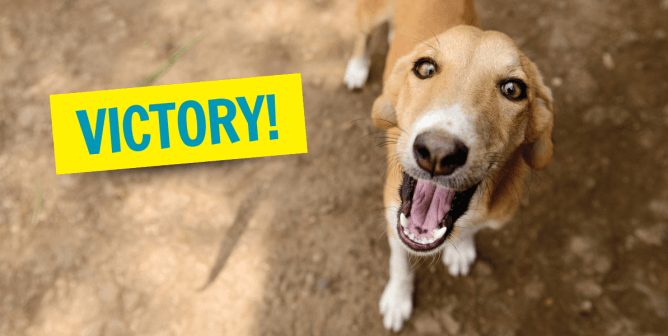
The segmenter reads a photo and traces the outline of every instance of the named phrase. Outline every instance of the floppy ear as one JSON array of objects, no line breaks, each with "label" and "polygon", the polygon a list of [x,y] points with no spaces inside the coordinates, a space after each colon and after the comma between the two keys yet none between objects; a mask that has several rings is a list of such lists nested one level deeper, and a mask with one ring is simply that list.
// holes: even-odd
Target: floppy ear
[{"label": "floppy ear", "polygon": [[395,64],[392,71],[385,80],[382,94],[375,100],[372,109],[372,119],[375,126],[384,130],[397,126],[398,121],[397,118],[395,106],[396,106],[401,85],[406,79],[406,63],[409,59],[406,55],[398,59]]},{"label": "floppy ear", "polygon": [[375,126],[381,129],[385,130],[389,129],[393,127],[397,124],[396,112],[386,92],[383,92],[375,101],[372,108],[372,119]]},{"label": "floppy ear", "polygon": [[537,88],[535,98],[531,109],[522,150],[522,154],[525,161],[533,170],[542,170],[548,165],[552,157],[553,150],[552,135],[553,122],[554,116],[552,95],[551,91],[543,82],[542,77],[533,64],[530,65],[535,75],[535,85]]}]

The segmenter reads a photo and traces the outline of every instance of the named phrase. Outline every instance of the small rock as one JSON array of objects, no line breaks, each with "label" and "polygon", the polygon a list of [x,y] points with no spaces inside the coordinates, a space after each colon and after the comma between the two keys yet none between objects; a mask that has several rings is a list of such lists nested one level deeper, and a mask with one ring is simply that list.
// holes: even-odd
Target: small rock
[{"label": "small rock", "polygon": [[436,319],[431,316],[426,314],[421,314],[423,315],[416,316],[415,321],[414,319],[413,325],[416,330],[418,334],[425,335],[440,335],[442,332],[441,326],[439,324]]},{"label": "small rock", "polygon": [[553,79],[552,77],[551,84],[555,87],[561,87],[559,86],[563,85],[563,80],[559,77],[554,77]]},{"label": "small rock", "polygon": [[659,224],[654,226],[650,228],[639,228],[634,231],[635,235],[638,239],[646,244],[650,245],[661,246],[663,241],[665,237],[664,232],[664,225]]},{"label": "small rock", "polygon": [[586,238],[582,237],[574,237],[571,241],[570,246],[570,250],[575,254],[581,257],[585,255],[591,247],[591,242],[589,242]]},{"label": "small rock", "polygon": [[652,200],[651,202],[650,200],[649,208],[656,216],[668,219],[668,201],[664,200]]},{"label": "small rock", "polygon": [[621,40],[622,44],[627,44],[635,42],[639,40],[640,38],[639,34],[634,31],[630,31],[630,30],[623,33],[622,36]]},{"label": "small rock", "polygon": [[579,308],[581,314],[585,314],[586,315],[590,314],[593,308],[593,304],[591,301],[587,300],[586,300],[582,302]]},{"label": "small rock", "polygon": [[601,287],[594,281],[589,279],[582,281],[578,282],[575,287],[578,293],[583,296],[589,298],[595,298],[601,295],[603,291]]},{"label": "small rock", "polygon": [[655,39],[660,40],[664,40],[666,37],[666,32],[664,30],[660,29],[659,29],[655,31],[654,34]]},{"label": "small rock", "polygon": [[610,70],[614,69],[615,65],[614,61],[612,57],[613,56],[606,52],[604,54],[603,52],[602,59],[603,65],[609,70]]}]

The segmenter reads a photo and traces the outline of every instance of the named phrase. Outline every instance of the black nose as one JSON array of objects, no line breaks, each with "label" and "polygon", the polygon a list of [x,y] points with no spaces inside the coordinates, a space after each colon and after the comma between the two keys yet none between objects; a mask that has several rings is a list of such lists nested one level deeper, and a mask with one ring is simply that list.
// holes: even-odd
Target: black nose
[{"label": "black nose", "polygon": [[413,150],[418,165],[432,176],[449,175],[459,167],[463,166],[466,162],[468,154],[468,148],[462,141],[440,132],[430,131],[419,134],[414,141]]}]

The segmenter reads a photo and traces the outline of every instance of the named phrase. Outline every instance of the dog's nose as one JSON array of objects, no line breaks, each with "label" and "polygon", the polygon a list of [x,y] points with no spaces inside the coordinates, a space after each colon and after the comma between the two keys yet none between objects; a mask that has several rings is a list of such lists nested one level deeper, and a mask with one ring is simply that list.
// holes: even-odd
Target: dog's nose
[{"label": "dog's nose", "polygon": [[463,166],[466,162],[469,148],[461,140],[436,132],[430,131],[419,134],[414,141],[413,150],[418,165],[432,176],[449,175],[459,167]]}]

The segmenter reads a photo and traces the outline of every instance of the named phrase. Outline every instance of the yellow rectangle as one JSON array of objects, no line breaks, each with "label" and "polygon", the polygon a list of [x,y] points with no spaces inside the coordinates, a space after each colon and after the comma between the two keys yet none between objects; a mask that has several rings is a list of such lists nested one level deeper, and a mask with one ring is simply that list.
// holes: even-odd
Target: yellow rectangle
[{"label": "yellow rectangle", "polygon": [[[307,153],[307,145],[301,79],[301,74],[273,76],[168,85],[54,95],[50,95],[56,170],[56,174],[63,174],[200,162],[290,154]],[[273,105],[274,126],[270,125]]]}]

